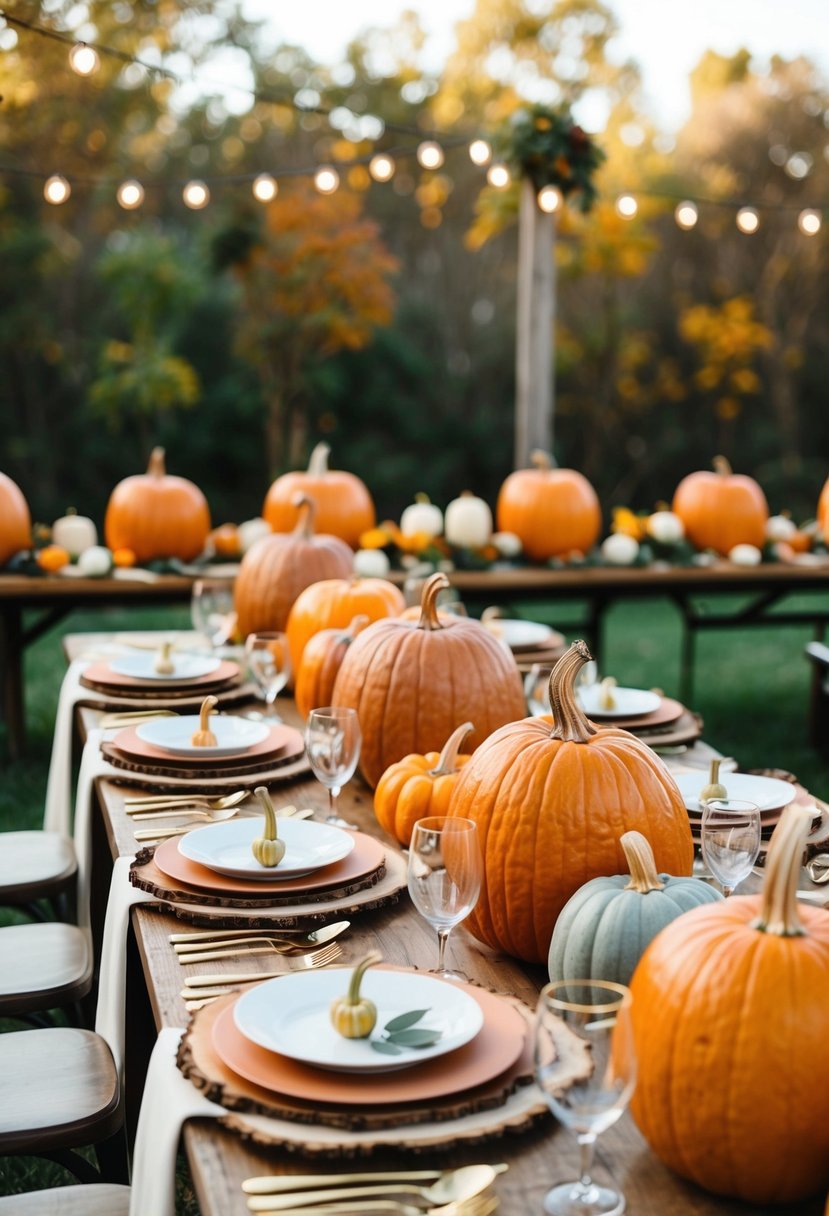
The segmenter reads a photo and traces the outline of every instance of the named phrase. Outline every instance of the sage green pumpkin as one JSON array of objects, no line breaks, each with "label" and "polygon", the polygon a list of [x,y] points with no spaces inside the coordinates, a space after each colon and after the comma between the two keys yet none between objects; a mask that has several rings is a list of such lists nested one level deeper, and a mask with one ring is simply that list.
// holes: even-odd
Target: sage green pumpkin
[{"label": "sage green pumpkin", "polygon": [[564,907],[556,923],[551,942],[548,963],[551,981],[582,978],[602,979],[627,985],[643,952],[659,931],[683,913],[701,904],[716,902],[724,898],[713,886],[699,879],[658,874],[650,845],[642,833],[631,831],[620,837],[630,870],[629,874],[594,878],[579,888]]}]

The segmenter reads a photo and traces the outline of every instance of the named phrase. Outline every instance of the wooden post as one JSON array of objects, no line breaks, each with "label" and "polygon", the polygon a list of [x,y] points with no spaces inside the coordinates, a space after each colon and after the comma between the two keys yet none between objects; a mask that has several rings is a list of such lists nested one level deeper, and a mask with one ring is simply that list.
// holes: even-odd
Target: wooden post
[{"label": "wooden post", "polygon": [[517,301],[515,441],[515,468],[527,467],[531,450],[552,451],[554,395],[553,358],[555,271],[553,254],[555,226],[554,214],[542,212],[538,205],[535,188],[529,178],[523,178],[520,202]]}]

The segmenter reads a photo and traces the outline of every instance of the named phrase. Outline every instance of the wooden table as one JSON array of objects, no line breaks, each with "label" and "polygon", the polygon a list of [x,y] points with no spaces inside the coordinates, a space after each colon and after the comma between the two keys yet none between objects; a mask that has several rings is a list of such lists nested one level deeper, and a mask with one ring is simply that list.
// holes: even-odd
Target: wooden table
[{"label": "wooden table", "polygon": [[[477,610],[493,603],[511,610],[527,601],[584,601],[587,611],[577,620],[565,621],[553,610],[555,627],[566,633],[585,636],[597,656],[601,652],[606,611],[619,600],[661,597],[670,599],[679,609],[683,625],[679,695],[687,704],[691,699],[696,635],[703,630],[787,624],[811,624],[819,639],[829,618],[829,564],[822,567],[768,564],[744,568],[723,561],[711,567],[650,567],[646,568],[576,567],[563,570],[520,568],[452,572],[451,580],[464,602]],[[77,579],[0,574],[0,680],[11,758],[22,755],[25,737],[22,666],[24,649],[75,608],[95,606],[137,606],[189,602],[194,578],[173,575],[155,576],[148,582],[125,578]],[[812,601],[808,607],[772,612],[786,597],[808,592]],[[737,605],[710,612],[706,600],[738,595],[745,598]],[[23,612],[41,609],[41,615],[24,628]],[[390,577],[401,585],[406,576],[397,571]]]},{"label": "wooden table", "polygon": [[[143,1081],[143,1070],[157,1030],[164,1026],[186,1026],[189,1017],[180,998],[182,971],[167,940],[170,933],[186,930],[186,926],[157,911],[138,906],[133,913],[134,943],[128,948],[128,1052],[127,1079],[128,1123],[133,1123]],[[575,1138],[551,1120],[535,1131],[465,1151],[452,1150],[414,1163],[410,1154],[386,1153],[372,1157],[365,1168],[448,1167],[479,1161],[506,1161],[511,1169],[496,1182],[503,1216],[530,1216],[541,1211],[542,1198],[553,1182],[577,1176],[578,1161]],[[740,1216],[759,1209],[713,1198],[671,1174],[648,1149],[628,1113],[598,1140],[597,1176],[608,1167],[627,1198],[629,1212],[638,1216]],[[305,1172],[308,1163],[276,1149],[254,1148],[210,1121],[192,1121],[185,1126],[184,1144],[203,1216],[247,1216],[240,1182],[251,1174]],[[372,949],[379,949],[388,963],[433,967],[437,949],[435,936],[404,895],[395,907],[354,917],[351,932],[342,940],[346,962],[354,961]],[[546,976],[542,968],[522,965],[475,942],[460,926],[453,932],[449,948],[451,963],[484,985],[515,995],[532,1004]],[[134,826],[123,811],[123,797],[135,792],[102,780],[96,789],[101,813],[94,817],[93,913],[101,917],[112,857],[135,852]],[[373,818],[371,791],[357,778],[345,788],[340,799],[341,813],[367,831],[391,844]],[[312,778],[290,784],[290,801],[327,811],[326,792]],[[822,1200],[786,1208],[786,1216],[822,1216]],[[301,726],[294,704],[280,697],[279,710],[290,724]],[[79,635],[66,639],[68,656],[79,653],[89,638]],[[96,712],[82,709],[80,720],[82,735],[98,720]],[[313,1172],[338,1172],[337,1162],[313,1164]],[[268,958],[250,959],[250,965],[267,970]],[[232,969],[236,964],[210,964],[210,970]]]}]

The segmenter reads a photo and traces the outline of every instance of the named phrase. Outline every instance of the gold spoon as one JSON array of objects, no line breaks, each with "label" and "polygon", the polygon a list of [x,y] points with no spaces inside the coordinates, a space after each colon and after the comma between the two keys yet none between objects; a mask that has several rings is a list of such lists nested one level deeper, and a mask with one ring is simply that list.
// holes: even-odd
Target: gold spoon
[{"label": "gold spoon", "polygon": [[[331,1201],[378,1197],[385,1195],[413,1195],[433,1204],[462,1203],[478,1195],[492,1185],[496,1176],[495,1170],[489,1165],[474,1165],[460,1168],[441,1178],[430,1186],[420,1186],[403,1183],[376,1186],[335,1188],[316,1191],[303,1191],[301,1201],[302,1205],[325,1204]],[[282,1211],[296,1206],[297,1192],[280,1195],[267,1195],[248,1199],[248,1207],[250,1211],[269,1212]]]},{"label": "gold spoon", "polygon": [[[443,1170],[432,1169],[415,1171],[385,1171],[324,1175],[299,1175],[257,1176],[246,1179],[242,1184],[242,1189],[247,1195],[288,1193],[307,1188],[312,1189],[324,1186],[349,1185],[360,1183],[407,1182],[441,1182],[453,1177],[457,1173],[457,1169]],[[501,1174],[509,1168],[506,1164],[500,1163],[490,1167],[494,1174]]]},{"label": "gold spoon", "polygon": [[223,810],[240,805],[251,794],[247,789],[229,795],[212,797],[196,795],[136,798],[125,800],[124,807],[127,814],[134,815],[138,813],[177,807],[183,811],[190,806],[199,811]]}]

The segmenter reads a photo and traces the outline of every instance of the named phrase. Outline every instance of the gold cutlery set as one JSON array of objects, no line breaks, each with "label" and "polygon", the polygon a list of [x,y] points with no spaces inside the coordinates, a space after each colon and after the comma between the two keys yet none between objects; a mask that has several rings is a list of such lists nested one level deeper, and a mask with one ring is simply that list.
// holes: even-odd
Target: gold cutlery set
[{"label": "gold cutlery set", "polygon": [[317,1214],[386,1212],[399,1216],[489,1216],[497,1210],[498,1201],[491,1188],[497,1176],[508,1168],[505,1164],[489,1165],[479,1164],[448,1170],[381,1171],[349,1174],[268,1176],[249,1178],[242,1183],[249,1211],[260,1213],[280,1213],[284,1216],[313,1216]]},{"label": "gold cutlery set", "polygon": [[[187,823],[139,829],[134,832],[134,838],[140,842],[161,840],[184,834],[202,823],[221,822],[236,817],[239,808],[253,793],[249,790],[240,790],[228,795],[214,797],[196,794],[144,796],[124,799],[125,813],[135,821],[154,821],[176,817],[186,817]],[[277,811],[278,818],[310,819],[315,812],[310,808],[285,807]]]}]

